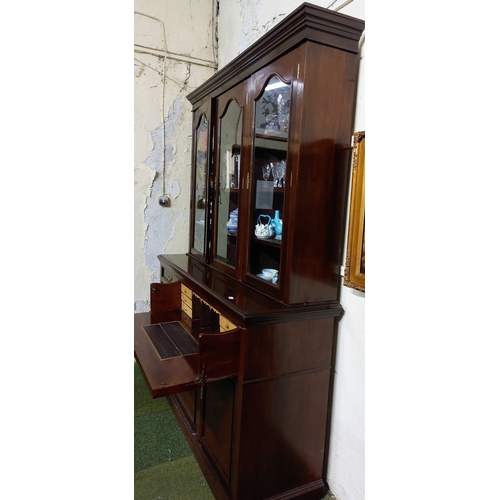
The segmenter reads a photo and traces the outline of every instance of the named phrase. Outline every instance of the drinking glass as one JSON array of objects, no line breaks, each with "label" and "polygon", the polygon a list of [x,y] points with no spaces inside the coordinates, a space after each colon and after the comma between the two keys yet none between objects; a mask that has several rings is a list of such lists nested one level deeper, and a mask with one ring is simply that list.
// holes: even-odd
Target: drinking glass
[{"label": "drinking glass", "polygon": [[276,163],[276,173],[275,177],[276,181],[275,185],[279,187],[284,187],[284,179],[286,167],[286,162],[283,160],[278,163]]},{"label": "drinking glass", "polygon": [[272,169],[271,168],[271,164],[266,164],[262,166],[263,179],[267,182],[268,181],[271,174]]},{"label": "drinking glass", "polygon": [[276,162],[272,162],[271,164],[272,176],[273,174],[274,187],[279,187],[279,179],[278,174],[279,164]]},{"label": "drinking glass", "polygon": [[281,160],[280,164],[281,168],[281,172],[280,170],[281,176],[281,187],[283,187],[285,186],[286,168],[286,162],[285,160]]}]

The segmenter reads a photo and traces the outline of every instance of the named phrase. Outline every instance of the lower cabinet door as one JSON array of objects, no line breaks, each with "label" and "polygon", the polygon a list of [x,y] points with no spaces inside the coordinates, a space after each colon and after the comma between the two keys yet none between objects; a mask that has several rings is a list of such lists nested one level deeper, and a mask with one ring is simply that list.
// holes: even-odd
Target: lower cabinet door
[{"label": "lower cabinet door", "polygon": [[196,422],[196,406],[197,390],[190,390],[192,391],[183,392],[177,395],[179,401],[193,429]]},{"label": "lower cabinet door", "polygon": [[206,450],[217,468],[225,480],[227,485],[229,482],[231,458],[233,423],[233,411],[235,387],[235,378],[226,379],[209,383],[204,388],[204,398],[205,404],[204,413],[203,436],[202,441]]}]

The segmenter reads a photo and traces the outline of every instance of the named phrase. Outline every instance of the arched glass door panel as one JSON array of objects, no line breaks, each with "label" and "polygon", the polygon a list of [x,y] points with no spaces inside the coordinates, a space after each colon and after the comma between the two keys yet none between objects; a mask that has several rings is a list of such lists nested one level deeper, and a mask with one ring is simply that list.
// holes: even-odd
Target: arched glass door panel
[{"label": "arched glass door panel", "polygon": [[281,261],[282,228],[286,214],[283,214],[286,183],[285,184],[291,90],[291,85],[284,82],[277,76],[273,76],[267,83],[260,96],[255,102],[254,149],[252,170],[253,188],[251,215],[251,223],[255,229],[250,241],[249,258],[249,273],[273,285],[279,286],[279,273]]},{"label": "arched glass door panel", "polygon": [[231,99],[220,119],[219,136],[219,157],[217,211],[215,258],[234,267],[236,262],[238,239],[238,211],[240,200],[241,148],[242,140],[242,109],[235,100]]},{"label": "arched glass door panel", "polygon": [[208,133],[209,124],[205,115],[203,113],[196,130],[195,155],[195,177],[194,182],[195,196],[193,248],[202,254],[206,254],[205,246],[207,234],[207,227],[206,229],[208,200],[207,185],[208,153]]}]

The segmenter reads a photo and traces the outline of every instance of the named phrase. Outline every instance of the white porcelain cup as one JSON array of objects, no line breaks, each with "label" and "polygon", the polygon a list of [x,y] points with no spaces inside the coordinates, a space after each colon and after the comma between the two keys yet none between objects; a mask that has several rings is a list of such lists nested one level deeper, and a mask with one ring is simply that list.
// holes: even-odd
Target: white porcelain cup
[{"label": "white porcelain cup", "polygon": [[263,268],[262,273],[266,279],[270,280],[274,283],[276,283],[277,282],[278,270],[274,269],[264,269]]}]

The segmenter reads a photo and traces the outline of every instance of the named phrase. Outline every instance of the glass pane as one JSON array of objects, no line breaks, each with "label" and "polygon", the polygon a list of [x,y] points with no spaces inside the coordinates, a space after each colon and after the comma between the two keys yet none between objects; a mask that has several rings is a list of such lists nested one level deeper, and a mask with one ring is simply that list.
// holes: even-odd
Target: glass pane
[{"label": "glass pane", "polygon": [[254,147],[252,223],[254,227],[254,234],[251,241],[249,271],[258,277],[275,285],[279,285],[279,273],[281,257],[281,243],[283,235],[283,223],[286,217],[283,213],[285,190],[286,166],[291,86],[282,82],[277,76],[270,79],[263,93],[256,103]]},{"label": "glass pane", "polygon": [[240,173],[240,154],[242,138],[242,110],[235,100],[231,100],[225,112],[220,121],[218,199],[216,246],[216,258],[235,267],[238,233],[238,216]]},{"label": "glass pane", "polygon": [[193,248],[201,253],[205,253],[205,224],[207,200],[207,176],[208,154],[208,119],[203,114],[196,132],[196,165],[195,188],[195,216],[194,239]]}]

